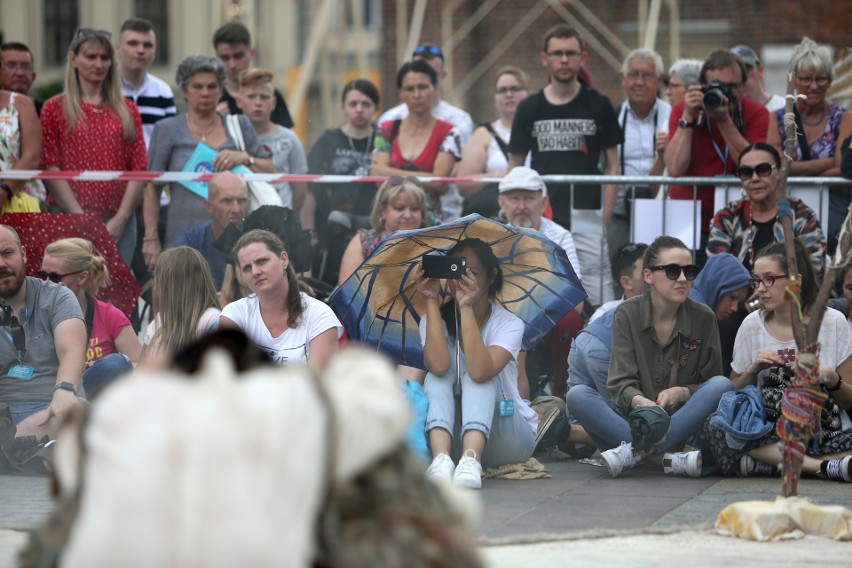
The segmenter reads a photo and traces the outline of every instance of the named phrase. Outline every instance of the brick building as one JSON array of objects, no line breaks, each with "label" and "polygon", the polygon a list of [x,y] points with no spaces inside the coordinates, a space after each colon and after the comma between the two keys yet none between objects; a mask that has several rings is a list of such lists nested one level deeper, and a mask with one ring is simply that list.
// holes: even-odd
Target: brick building
[{"label": "brick building", "polygon": [[[419,39],[443,46],[451,62],[444,90],[445,99],[470,111],[477,123],[493,118],[492,83],[496,69],[505,64],[517,65],[529,73],[532,91],[541,88],[547,78],[538,60],[542,35],[551,25],[565,21],[582,28],[590,44],[588,65],[594,77],[595,86],[616,102],[623,97],[618,72],[624,53],[640,45],[640,9],[647,11],[648,0],[450,0],[427,2],[420,0],[383,0],[383,101],[390,107],[397,101],[395,74],[400,63],[411,54],[405,41],[422,13],[422,26]],[[744,43],[751,45],[761,56],[766,67],[766,86],[771,91],[782,93],[790,51],[804,35],[831,46],[837,51],[849,43],[849,31],[852,27],[852,3],[847,0],[815,0],[805,3],[793,0],[696,0],[685,2],[663,0],[655,48],[662,55],[667,68],[677,56],[703,59],[710,49]],[[670,19],[677,11],[679,33],[670,34],[673,27]],[[418,5],[425,5],[425,10],[418,14]]]}]

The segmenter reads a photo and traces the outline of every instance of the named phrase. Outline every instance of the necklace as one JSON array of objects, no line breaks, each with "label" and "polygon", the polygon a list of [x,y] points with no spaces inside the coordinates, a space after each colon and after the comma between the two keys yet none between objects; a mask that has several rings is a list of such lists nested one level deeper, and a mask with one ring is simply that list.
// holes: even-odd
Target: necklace
[{"label": "necklace", "polygon": [[202,132],[195,124],[190,117],[188,112],[185,115],[187,123],[189,127],[191,134],[195,137],[200,139],[202,143],[206,143],[206,136],[210,134],[216,127],[219,123],[219,118],[218,114],[214,115],[214,119],[211,125],[206,131]]},{"label": "necklace", "polygon": [[810,121],[806,119],[804,114],[801,115],[802,121],[805,125],[810,126],[816,126],[820,124],[825,118],[827,113],[827,107],[824,103],[822,110],[822,113],[818,119],[814,121]]},{"label": "necklace", "polygon": [[359,155],[358,165],[354,172],[350,175],[361,176],[365,176],[369,174],[369,168],[372,140],[376,129],[372,129],[367,139],[365,150],[363,154],[355,148],[352,138],[346,131],[345,127],[341,127],[341,131],[345,136],[348,142],[350,148],[355,155]]}]

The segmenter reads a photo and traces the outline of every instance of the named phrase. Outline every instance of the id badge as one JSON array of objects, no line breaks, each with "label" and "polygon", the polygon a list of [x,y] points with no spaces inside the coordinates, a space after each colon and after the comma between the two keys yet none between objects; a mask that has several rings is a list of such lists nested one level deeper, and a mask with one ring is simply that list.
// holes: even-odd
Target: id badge
[{"label": "id badge", "polygon": [[510,417],[514,415],[514,402],[511,400],[504,400],[499,400],[499,412],[501,417]]},{"label": "id badge", "polygon": [[11,377],[26,380],[32,379],[34,371],[34,367],[26,365],[17,364],[12,366],[9,370],[8,375]]}]

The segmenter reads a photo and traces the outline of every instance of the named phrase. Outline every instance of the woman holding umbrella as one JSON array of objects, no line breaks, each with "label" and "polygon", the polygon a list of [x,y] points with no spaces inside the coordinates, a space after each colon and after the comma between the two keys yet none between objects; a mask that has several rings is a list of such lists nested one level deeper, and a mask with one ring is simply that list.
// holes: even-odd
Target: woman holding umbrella
[{"label": "woman holding umbrella", "polygon": [[[491,467],[524,462],[533,454],[538,419],[536,414],[518,394],[516,360],[522,344],[524,324],[520,319],[494,302],[504,283],[500,264],[488,244],[478,239],[465,239],[457,243],[447,254],[467,258],[467,269],[459,280],[450,280],[449,287],[453,297],[444,307],[440,306],[439,280],[425,277],[422,266],[418,270],[417,290],[426,299],[426,311],[419,324],[425,365],[428,371],[425,382],[425,389],[429,403],[426,428],[434,459],[427,472],[432,479],[452,480],[456,485],[480,489],[482,464]],[[461,397],[454,397],[454,384],[460,379]],[[455,429],[455,415],[461,413],[460,428]],[[460,458],[456,467],[451,456]],[[456,311],[460,324],[456,325]]]}]

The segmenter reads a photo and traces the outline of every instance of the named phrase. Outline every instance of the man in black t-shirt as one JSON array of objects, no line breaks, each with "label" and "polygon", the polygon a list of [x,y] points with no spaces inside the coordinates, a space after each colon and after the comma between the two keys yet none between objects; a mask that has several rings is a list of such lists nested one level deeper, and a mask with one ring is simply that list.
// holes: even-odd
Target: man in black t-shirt
[{"label": "man in black t-shirt", "polygon": [[[603,159],[605,175],[621,175],[616,147],[624,140],[611,100],[594,90],[582,86],[578,79],[579,70],[588,57],[581,34],[570,26],[560,24],[553,27],[545,34],[540,59],[543,66],[548,69],[550,81],[546,87],[520,103],[515,114],[509,146],[510,152],[509,170],[523,164],[527,151],[532,153],[531,167],[542,174],[583,175],[600,175],[599,165]],[[572,209],[602,210],[604,226],[609,226],[619,187],[613,183],[604,185],[604,197],[602,202],[600,186],[595,184],[575,185],[573,193],[570,185],[548,182],[554,222],[572,230],[582,270],[582,280],[592,304],[598,305],[613,298],[606,238],[602,233],[572,226]]]},{"label": "man in black t-shirt", "polygon": [[[239,91],[239,77],[241,72],[249,67],[256,51],[251,46],[251,37],[249,31],[243,24],[236,22],[229,22],[218,29],[213,35],[213,44],[216,55],[222,62],[227,72],[228,78],[228,83],[220,98],[219,111],[229,114],[242,114],[242,110],[237,106],[236,97]],[[271,121],[287,128],[293,128],[294,124],[284,99],[280,92],[275,88],[274,93],[276,104],[271,116]]]}]

